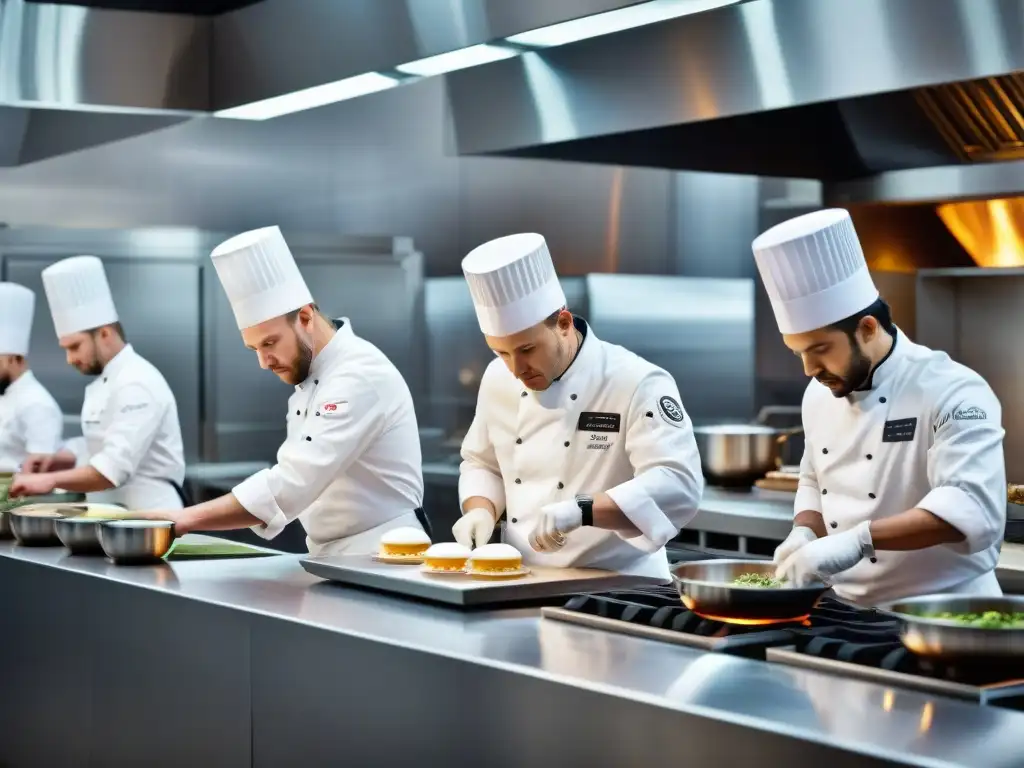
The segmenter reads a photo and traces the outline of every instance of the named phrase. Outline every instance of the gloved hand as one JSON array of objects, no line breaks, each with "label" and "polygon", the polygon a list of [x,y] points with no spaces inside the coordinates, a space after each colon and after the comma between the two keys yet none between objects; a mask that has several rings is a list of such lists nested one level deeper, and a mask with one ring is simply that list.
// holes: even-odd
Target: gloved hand
[{"label": "gloved hand", "polygon": [[832,577],[855,566],[866,556],[873,553],[873,544],[870,532],[870,521],[864,521],[853,528],[838,534],[826,535],[801,547],[787,558],[776,570],[776,579],[785,580],[798,587],[817,581],[829,583]]},{"label": "gloved hand", "polygon": [[546,505],[541,510],[529,539],[532,548],[538,552],[551,551],[556,551],[564,546],[567,535],[582,525],[582,511],[575,500],[569,500]]},{"label": "gloved hand", "polygon": [[785,540],[776,548],[773,558],[773,562],[778,566],[799,549],[805,545],[816,540],[817,536],[813,530],[806,526],[795,526]]},{"label": "gloved hand", "polygon": [[460,544],[471,549],[487,544],[493,534],[496,522],[491,512],[483,507],[477,507],[469,510],[456,522],[452,529],[455,540]]}]

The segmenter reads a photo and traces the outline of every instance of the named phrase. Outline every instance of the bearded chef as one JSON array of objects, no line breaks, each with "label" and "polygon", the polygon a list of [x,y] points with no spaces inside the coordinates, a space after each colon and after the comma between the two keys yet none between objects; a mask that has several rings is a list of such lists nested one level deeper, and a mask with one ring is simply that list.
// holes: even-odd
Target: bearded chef
[{"label": "bearded chef", "polygon": [[466,546],[481,545],[491,539],[498,518],[506,512],[505,541],[523,552],[524,562],[563,567],[591,567],[669,580],[665,546],[696,513],[704,486],[696,440],[673,378],[665,371],[621,347],[601,341],[585,321],[570,314],[544,238],[537,234],[517,234],[488,242],[469,253],[462,264],[482,333],[496,357],[482,376],[475,417],[463,443],[458,492],[463,514],[452,530],[457,540]]},{"label": "bearded chef", "polygon": [[61,444],[63,429],[63,415],[57,403],[47,390],[35,377],[29,367],[27,359],[35,305],[35,293],[29,289],[16,283],[2,282],[0,286],[0,472],[14,472],[36,466],[40,458],[56,453]]},{"label": "bearded chef", "polygon": [[87,494],[88,501],[116,503],[133,510],[179,508],[183,506],[184,455],[176,400],[162,374],[126,342],[101,260],[92,256],[78,256],[59,261],[43,270],[42,277],[59,344],[65,350],[68,363],[87,376],[96,377],[86,388],[81,415],[82,437],[44,462],[50,471],[16,475],[10,489],[11,496],[46,494],[57,488]]},{"label": "bearded chef", "polygon": [[175,521],[179,535],[196,530],[229,530],[247,527],[270,540],[297,518],[306,530],[309,552],[314,555],[375,553],[381,534],[395,527],[428,527],[422,508],[423,486],[419,432],[410,390],[399,371],[377,347],[356,335],[349,319],[333,321],[320,313],[278,226],[243,233],[216,247],[211,257],[246,346],[255,352],[261,365],[295,388],[287,404],[287,438],[277,453],[277,464],[248,478],[223,497],[166,516]]},{"label": "bearded chef", "polygon": [[849,212],[833,208],[798,217],[768,230],[753,242],[753,253],[785,343],[801,360],[810,380],[801,404],[806,441],[795,504],[795,529],[775,553],[779,576],[799,585],[816,579],[831,582],[840,597],[865,606],[925,593],[1002,594],[994,573],[1006,515],[1006,485],[1000,403],[981,376],[940,352],[915,344],[895,325],[870,276]]}]

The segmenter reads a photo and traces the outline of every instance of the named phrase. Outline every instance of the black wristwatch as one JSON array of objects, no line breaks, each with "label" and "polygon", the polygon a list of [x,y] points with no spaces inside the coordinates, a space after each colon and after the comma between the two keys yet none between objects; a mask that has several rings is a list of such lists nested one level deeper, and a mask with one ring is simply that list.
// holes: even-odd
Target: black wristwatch
[{"label": "black wristwatch", "polygon": [[576,495],[575,500],[582,513],[582,526],[593,526],[593,505],[594,501],[592,496],[584,495]]}]

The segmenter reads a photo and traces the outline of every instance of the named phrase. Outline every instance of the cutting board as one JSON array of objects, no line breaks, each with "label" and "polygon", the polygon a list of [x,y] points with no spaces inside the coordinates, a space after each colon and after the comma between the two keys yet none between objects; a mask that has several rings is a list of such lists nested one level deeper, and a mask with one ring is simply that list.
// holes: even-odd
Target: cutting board
[{"label": "cutting board", "polygon": [[799,475],[798,471],[783,471],[768,472],[765,477],[755,482],[756,487],[767,490],[790,492],[796,492],[799,481]]},{"label": "cutting board", "polygon": [[170,561],[185,561],[229,558],[260,557],[276,556],[278,553],[233,542],[226,541],[220,542],[195,542],[178,539],[173,543],[171,548],[163,559]]}]

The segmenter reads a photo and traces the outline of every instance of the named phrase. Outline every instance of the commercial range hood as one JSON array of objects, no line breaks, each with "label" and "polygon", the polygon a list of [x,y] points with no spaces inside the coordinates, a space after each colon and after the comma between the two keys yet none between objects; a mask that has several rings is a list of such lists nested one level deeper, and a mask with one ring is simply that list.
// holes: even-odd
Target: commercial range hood
[{"label": "commercial range hood", "polygon": [[[448,74],[455,146],[459,153],[539,158],[823,180],[827,197],[851,201],[882,196],[917,198],[928,185],[939,198],[1017,194],[1024,190],[1024,0],[758,0]],[[947,172],[904,173],[939,167]]]}]

